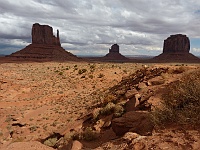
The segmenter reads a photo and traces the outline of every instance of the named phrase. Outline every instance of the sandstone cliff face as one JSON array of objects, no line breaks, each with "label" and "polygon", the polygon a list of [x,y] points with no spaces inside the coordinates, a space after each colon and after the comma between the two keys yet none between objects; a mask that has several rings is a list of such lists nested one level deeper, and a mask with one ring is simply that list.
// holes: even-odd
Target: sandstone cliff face
[{"label": "sandstone cliff face", "polygon": [[172,35],[165,40],[164,41],[163,49],[163,53],[189,53],[190,47],[190,43],[189,39],[186,35],[178,34],[176,35]]},{"label": "sandstone cliff face", "polygon": [[32,44],[41,44],[56,45],[60,45],[59,35],[59,31],[57,29],[57,36],[56,38],[53,34],[53,28],[47,25],[41,25],[37,23],[35,23],[34,25],[33,23],[32,32]]}]

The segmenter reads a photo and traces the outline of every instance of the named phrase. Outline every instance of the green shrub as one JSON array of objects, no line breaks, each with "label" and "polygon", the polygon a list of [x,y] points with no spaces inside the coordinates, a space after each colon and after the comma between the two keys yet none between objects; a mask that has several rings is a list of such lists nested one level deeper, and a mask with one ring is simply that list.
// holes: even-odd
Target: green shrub
[{"label": "green shrub", "polygon": [[115,104],[111,102],[109,102],[105,107],[104,106],[100,112],[100,114],[105,115],[109,115],[114,112]]},{"label": "green shrub", "polygon": [[63,75],[63,72],[59,72],[59,75]]},{"label": "green shrub", "polygon": [[124,107],[118,104],[116,104],[114,108],[114,116],[117,117],[121,117],[125,110],[124,111]]},{"label": "green shrub", "polygon": [[88,69],[79,69],[78,74],[82,74],[88,71],[86,70]]},{"label": "green shrub", "polygon": [[124,109],[122,105],[118,104],[115,104],[111,102],[109,102],[106,106],[101,109],[99,113],[102,115],[109,115],[113,113],[115,117],[119,117],[124,113]]},{"label": "green shrub", "polygon": [[91,79],[93,79],[95,77],[92,75],[87,76]]},{"label": "green shrub", "polygon": [[46,145],[50,147],[51,147],[55,146],[58,140],[55,136],[54,138],[50,138],[45,141],[44,140],[44,145]]},{"label": "green shrub", "polygon": [[97,138],[97,134],[91,127],[87,127],[82,133],[82,139],[86,140],[87,141],[91,141],[96,139]]},{"label": "green shrub", "polygon": [[98,78],[103,78],[105,75],[101,73],[98,75]]},{"label": "green shrub", "polygon": [[156,108],[152,113],[152,117],[155,124],[156,125],[164,125],[173,123],[180,124],[190,124],[195,126],[196,125],[200,124],[200,70],[193,72],[184,76],[181,80],[182,81],[177,81],[173,83],[167,88],[165,92],[162,96],[162,107],[160,108]]}]

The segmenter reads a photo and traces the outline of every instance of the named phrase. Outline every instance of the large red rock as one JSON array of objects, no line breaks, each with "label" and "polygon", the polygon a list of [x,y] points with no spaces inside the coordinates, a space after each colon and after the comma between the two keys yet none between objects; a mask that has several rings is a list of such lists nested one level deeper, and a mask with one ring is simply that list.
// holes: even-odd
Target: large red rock
[{"label": "large red rock", "polygon": [[153,124],[150,119],[149,114],[148,112],[142,111],[131,111],[126,113],[122,116],[123,117],[113,119],[112,122],[112,128],[116,135],[121,136],[123,135],[127,132],[132,132],[137,133],[141,135],[151,135],[152,133],[153,128]]}]

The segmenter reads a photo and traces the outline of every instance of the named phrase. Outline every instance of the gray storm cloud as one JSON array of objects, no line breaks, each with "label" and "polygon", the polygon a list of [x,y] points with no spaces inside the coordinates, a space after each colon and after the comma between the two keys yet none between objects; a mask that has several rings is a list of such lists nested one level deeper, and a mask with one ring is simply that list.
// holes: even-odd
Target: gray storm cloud
[{"label": "gray storm cloud", "polygon": [[[21,48],[31,42],[31,28],[33,23],[37,22],[41,24],[47,24],[53,27],[55,30],[59,28],[62,45],[66,50],[70,50],[73,54],[84,55],[91,54],[102,55],[107,53],[111,44],[116,43],[120,44],[120,50],[122,54],[143,54],[157,54],[161,53],[162,49],[163,40],[171,34],[181,33],[186,34],[191,38],[200,38],[200,30],[199,26],[200,20],[200,2],[193,0],[189,1],[183,0],[162,0],[158,1],[152,0],[100,0],[38,0],[6,0],[0,0],[0,53],[10,53],[16,51],[17,48]],[[191,48],[196,52],[199,47]]]}]

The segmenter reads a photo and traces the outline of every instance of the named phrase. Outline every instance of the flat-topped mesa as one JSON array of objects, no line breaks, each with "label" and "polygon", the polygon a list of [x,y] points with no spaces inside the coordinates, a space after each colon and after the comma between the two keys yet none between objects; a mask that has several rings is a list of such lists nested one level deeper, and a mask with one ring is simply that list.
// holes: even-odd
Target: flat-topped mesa
[{"label": "flat-topped mesa", "polygon": [[177,35],[172,35],[165,40],[164,41],[163,49],[163,53],[189,53],[190,47],[190,42],[189,38],[185,35],[179,34],[175,34]]},{"label": "flat-topped mesa", "polygon": [[32,44],[43,44],[52,45],[56,45],[60,46],[61,45],[60,42],[59,36],[59,32],[57,29],[57,36],[56,38],[53,34],[53,28],[47,25],[40,25],[39,23],[35,23],[34,25],[33,23],[32,30]]}]

